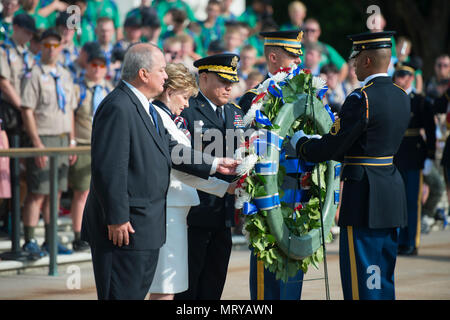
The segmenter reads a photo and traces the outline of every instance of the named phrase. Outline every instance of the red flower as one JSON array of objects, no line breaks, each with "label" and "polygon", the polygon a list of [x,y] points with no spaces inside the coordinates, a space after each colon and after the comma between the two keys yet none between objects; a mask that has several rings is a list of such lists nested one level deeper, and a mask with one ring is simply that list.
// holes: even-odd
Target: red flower
[{"label": "red flower", "polygon": [[244,174],[238,181],[236,185],[236,188],[242,188],[242,184],[246,181],[244,180],[249,176],[246,174]]},{"label": "red flower", "polygon": [[280,68],[277,72],[276,71],[274,75],[280,72],[283,72],[288,73],[292,70],[288,67],[284,67],[286,68]]},{"label": "red flower", "polygon": [[265,96],[266,94],[267,93],[263,92],[261,93],[254,98],[253,103],[256,103],[257,102]]},{"label": "red flower", "polygon": [[311,70],[309,69],[305,69],[307,68],[303,69],[304,73],[307,74],[311,74]]},{"label": "red flower", "polygon": [[299,204],[294,210],[294,212],[297,211],[299,212],[303,207],[302,204]]},{"label": "red flower", "polygon": [[311,172],[306,172],[308,173],[303,174],[301,178],[300,185],[301,183],[301,188],[306,190],[310,188],[311,186]]}]

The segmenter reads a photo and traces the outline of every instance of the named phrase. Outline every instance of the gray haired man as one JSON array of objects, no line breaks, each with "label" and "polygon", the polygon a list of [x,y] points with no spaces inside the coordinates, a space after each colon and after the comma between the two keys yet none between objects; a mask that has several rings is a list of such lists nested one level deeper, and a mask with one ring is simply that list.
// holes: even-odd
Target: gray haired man
[{"label": "gray haired man", "polygon": [[[154,45],[141,43],[130,47],[124,58],[121,82],[102,102],[97,109],[94,118],[92,134],[92,174],[90,190],[83,215],[82,239],[90,243],[98,297],[100,299],[144,299],[150,287],[157,263],[159,248],[165,243],[166,235],[166,199],[172,162],[170,150],[177,145],[167,132],[159,115],[150,100],[161,93],[167,76],[165,69],[166,65],[162,51]],[[216,172],[227,174],[234,173],[236,163],[232,161],[205,159],[205,163],[196,165],[184,163],[172,166],[179,170],[205,178]],[[194,151],[187,149],[192,154],[190,159],[194,159]]]}]

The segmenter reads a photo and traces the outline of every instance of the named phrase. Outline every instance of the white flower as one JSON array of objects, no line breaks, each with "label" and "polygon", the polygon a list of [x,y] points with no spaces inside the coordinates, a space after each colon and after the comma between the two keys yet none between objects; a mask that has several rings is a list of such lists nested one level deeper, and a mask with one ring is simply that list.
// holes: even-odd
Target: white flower
[{"label": "white flower", "polygon": [[277,83],[278,83],[285,80],[288,75],[288,73],[284,72],[278,72],[278,73],[272,76],[272,80],[273,80]]},{"label": "white flower", "polygon": [[318,91],[325,87],[326,85],[326,81],[323,79],[319,77],[314,76],[312,80],[312,87]]},{"label": "white flower", "polygon": [[238,209],[242,209],[245,202],[250,202],[251,200],[251,198],[250,194],[249,194],[242,189],[239,190],[241,190],[239,195],[236,196],[235,203],[235,208]]},{"label": "white flower", "polygon": [[249,174],[252,169],[253,169],[255,165],[258,160],[258,156],[255,154],[250,154],[250,155],[244,158],[241,163],[237,166],[236,171],[239,176],[243,176],[245,174]]},{"label": "white flower", "polygon": [[244,115],[243,122],[244,126],[247,126],[251,124],[254,120],[256,116],[256,112],[257,110],[261,110],[262,106],[262,102],[258,101],[258,102],[253,104],[245,116]]},{"label": "white flower", "polygon": [[237,148],[234,155],[234,159],[238,160],[242,160],[244,157],[247,150],[245,147],[239,147],[241,148]]},{"label": "white flower", "polygon": [[269,86],[269,84],[271,80],[271,78],[269,78],[267,79],[257,87],[257,90],[256,88],[258,94],[263,93],[261,92],[266,92]]}]

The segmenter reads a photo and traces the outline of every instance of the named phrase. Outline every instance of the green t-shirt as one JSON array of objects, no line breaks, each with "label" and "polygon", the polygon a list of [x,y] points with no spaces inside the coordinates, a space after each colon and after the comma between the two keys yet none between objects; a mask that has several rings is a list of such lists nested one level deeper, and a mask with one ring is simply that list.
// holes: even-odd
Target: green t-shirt
[{"label": "green t-shirt", "polygon": [[0,41],[2,41],[6,39],[11,37],[13,29],[12,27],[12,23],[8,23],[4,21],[2,16],[0,13]]},{"label": "green t-shirt", "polygon": [[95,41],[96,38],[94,26],[90,23],[84,18],[82,18],[80,22],[80,24],[81,30],[77,30],[74,37],[74,42],[77,47],[82,47],[86,42]]},{"label": "green t-shirt", "polygon": [[209,28],[205,27],[204,22],[199,22],[199,24],[201,28],[201,32],[199,36],[198,37],[200,40],[206,54],[206,52],[210,43],[215,40],[222,39],[224,34],[225,34],[225,29],[224,20],[220,19],[222,20],[217,19],[215,25]]},{"label": "green t-shirt", "polygon": [[45,18],[42,16],[38,14],[38,6],[33,14],[30,14],[23,10],[23,8],[20,8],[20,9],[16,11],[15,15],[26,13],[33,17],[35,21],[35,25],[37,29],[47,29],[53,26],[54,26],[54,22],[52,25],[50,19]]},{"label": "green t-shirt", "polygon": [[239,16],[237,20],[241,22],[246,22],[251,28],[255,28],[258,21],[258,16],[254,11],[252,7],[247,7],[243,14]]},{"label": "green t-shirt", "polygon": [[96,0],[89,0],[87,6],[86,10],[83,17],[87,19],[87,22],[90,22],[95,29],[97,19],[101,17],[107,17],[112,19],[114,23],[114,27],[117,28],[121,27],[120,14],[117,6],[115,2],[111,0],[98,1]]},{"label": "green t-shirt", "polygon": [[[56,19],[58,15],[58,11],[54,11],[46,17],[42,17],[45,19],[48,26],[49,27],[55,26],[56,24]],[[45,7],[53,2],[53,0],[40,0],[36,10],[38,10],[44,7]]]},{"label": "green t-shirt", "polygon": [[155,7],[158,13],[161,23],[163,22],[163,18],[168,11],[173,8],[185,10],[187,15],[187,18],[191,21],[197,21],[193,12],[189,5],[183,1],[179,0],[177,0],[172,2],[164,1],[157,3]]}]

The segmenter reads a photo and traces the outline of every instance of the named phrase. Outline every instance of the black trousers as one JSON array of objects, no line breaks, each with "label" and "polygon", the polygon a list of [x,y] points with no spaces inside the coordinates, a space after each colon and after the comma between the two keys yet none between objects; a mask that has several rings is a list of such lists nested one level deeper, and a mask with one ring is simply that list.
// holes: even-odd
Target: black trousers
[{"label": "black trousers", "polygon": [[188,256],[189,278],[189,286],[187,291],[175,295],[175,300],[220,300],[223,290],[225,282],[232,245],[231,234],[230,228],[216,229],[203,228],[199,227],[188,227]]},{"label": "black trousers", "polygon": [[153,250],[127,250],[114,246],[109,248],[101,248],[91,247],[93,266],[98,298],[100,300],[144,300],[147,294],[154,276],[158,259],[159,249]]}]

